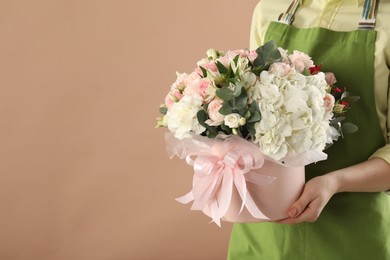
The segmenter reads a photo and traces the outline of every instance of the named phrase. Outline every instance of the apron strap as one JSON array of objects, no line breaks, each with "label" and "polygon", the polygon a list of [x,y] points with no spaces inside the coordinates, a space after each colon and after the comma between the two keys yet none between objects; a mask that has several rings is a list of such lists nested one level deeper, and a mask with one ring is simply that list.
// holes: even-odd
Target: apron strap
[{"label": "apron strap", "polygon": [[375,28],[376,18],[377,13],[380,0],[365,0],[364,3],[361,18],[358,29],[363,30],[372,30]]},{"label": "apron strap", "polygon": [[[363,30],[373,30],[375,27],[376,21],[376,17],[380,0],[365,0],[364,2],[362,14],[358,29]],[[278,16],[278,21],[282,23],[290,25],[292,24],[294,20],[295,14],[302,2],[302,0],[292,0],[292,1],[289,6],[285,13],[280,14],[279,18]]]},{"label": "apron strap", "polygon": [[295,14],[302,1],[303,0],[292,0],[292,1],[286,12],[281,14],[280,15],[278,19],[279,22],[286,24],[291,25],[294,19]]}]

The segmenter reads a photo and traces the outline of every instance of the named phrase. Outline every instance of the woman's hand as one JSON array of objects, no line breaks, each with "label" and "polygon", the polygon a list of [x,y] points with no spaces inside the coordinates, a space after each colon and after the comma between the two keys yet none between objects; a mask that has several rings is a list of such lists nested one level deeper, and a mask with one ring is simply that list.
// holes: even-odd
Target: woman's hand
[{"label": "woman's hand", "polygon": [[316,177],[307,182],[304,187],[303,192],[299,199],[291,206],[288,212],[289,217],[285,219],[275,222],[286,224],[295,224],[303,222],[315,222],[330,199],[337,191],[336,179],[331,176],[327,174],[322,176]]}]

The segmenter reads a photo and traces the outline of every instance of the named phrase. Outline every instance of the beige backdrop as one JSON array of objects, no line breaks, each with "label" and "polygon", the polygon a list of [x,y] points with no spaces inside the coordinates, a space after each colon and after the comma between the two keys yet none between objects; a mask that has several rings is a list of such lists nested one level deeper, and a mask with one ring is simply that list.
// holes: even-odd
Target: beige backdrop
[{"label": "beige backdrop", "polygon": [[190,212],[189,206],[178,203],[173,199],[188,192],[191,186],[191,169],[178,159],[169,160],[165,152],[162,129],[154,129],[158,108],[175,77],[175,71],[190,71],[208,48],[231,49],[248,47],[251,16],[256,1],[218,0],[185,1],[181,0],[156,1],[92,0],[15,0],[0,2],[0,252],[0,260],[47,260],[192,259],[225,259],[231,225],[223,222],[222,230],[213,224],[208,224],[209,218],[198,212]]}]

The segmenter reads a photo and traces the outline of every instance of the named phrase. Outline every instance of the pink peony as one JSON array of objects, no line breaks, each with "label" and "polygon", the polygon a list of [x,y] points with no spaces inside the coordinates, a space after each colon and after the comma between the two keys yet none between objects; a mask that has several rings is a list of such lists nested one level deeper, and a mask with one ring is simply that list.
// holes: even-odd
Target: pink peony
[{"label": "pink peony", "polygon": [[221,125],[224,121],[225,116],[219,113],[219,110],[222,106],[223,101],[221,99],[215,98],[217,99],[212,100],[209,105],[207,111],[210,119],[205,122],[206,123],[211,126],[216,126]]},{"label": "pink peony", "polygon": [[337,82],[335,77],[333,73],[329,72],[326,72],[325,75],[325,79],[327,83],[329,86],[333,85]]},{"label": "pink peony", "polygon": [[324,105],[326,112],[331,112],[333,109],[335,103],[335,99],[333,95],[327,93],[324,98]]},{"label": "pink peony", "polygon": [[294,69],[288,64],[281,62],[276,62],[270,66],[269,72],[273,74],[278,77],[285,78],[289,77],[290,76],[294,73]]},{"label": "pink peony", "polygon": [[301,73],[305,68],[308,69],[314,65],[314,64],[310,57],[306,54],[302,52],[294,50],[292,55],[289,55],[289,60],[290,58],[291,63],[295,68],[297,71]]}]

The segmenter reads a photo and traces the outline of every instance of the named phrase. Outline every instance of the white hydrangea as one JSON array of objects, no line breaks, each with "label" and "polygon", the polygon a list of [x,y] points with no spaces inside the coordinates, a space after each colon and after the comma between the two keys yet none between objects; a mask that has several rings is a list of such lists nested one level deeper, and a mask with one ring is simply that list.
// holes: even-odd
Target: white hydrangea
[{"label": "white hydrangea", "polygon": [[262,118],[255,126],[255,143],[258,143],[262,152],[268,156],[276,160],[281,160],[285,157],[311,150],[318,150],[322,151],[327,143],[331,143],[338,138],[337,130],[329,126],[330,114],[325,112],[324,102],[326,83],[323,72],[312,76],[307,76],[297,73],[289,77],[280,77],[264,70],[260,75],[260,80],[248,91],[249,98],[258,102]]},{"label": "white hydrangea", "polygon": [[205,131],[205,128],[198,123],[197,114],[200,110],[202,105],[203,98],[198,95],[186,95],[178,102],[173,104],[166,114],[167,119],[166,120],[168,128],[174,134],[176,138],[181,139],[188,137],[190,137],[192,133],[196,134],[200,134]]}]

